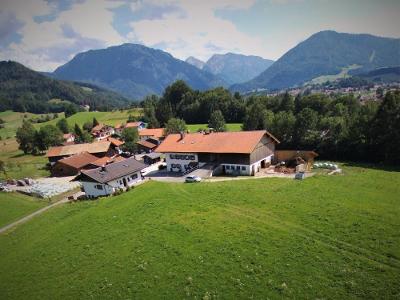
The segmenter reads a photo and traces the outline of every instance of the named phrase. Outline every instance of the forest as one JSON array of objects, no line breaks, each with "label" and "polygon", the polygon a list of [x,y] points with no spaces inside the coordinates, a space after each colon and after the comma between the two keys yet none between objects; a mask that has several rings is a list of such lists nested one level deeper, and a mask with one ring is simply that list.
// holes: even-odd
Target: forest
[{"label": "forest", "polygon": [[202,92],[192,89],[183,81],[177,81],[166,88],[162,96],[149,96],[141,103],[144,109],[144,120],[150,128],[166,125],[171,118],[181,119],[188,123],[209,123],[212,113],[214,118],[220,116],[219,122],[234,123],[243,122],[243,130],[259,130],[266,129],[281,141],[278,148],[283,149],[313,150],[319,153],[321,159],[326,159],[384,163],[400,165],[400,95],[400,91],[389,92],[380,98],[371,101],[361,102],[352,95],[339,95],[330,96],[322,94],[300,95],[294,97],[287,93],[283,93],[277,96],[267,96],[263,95],[244,97],[238,93],[232,94],[224,88],[217,88]]}]

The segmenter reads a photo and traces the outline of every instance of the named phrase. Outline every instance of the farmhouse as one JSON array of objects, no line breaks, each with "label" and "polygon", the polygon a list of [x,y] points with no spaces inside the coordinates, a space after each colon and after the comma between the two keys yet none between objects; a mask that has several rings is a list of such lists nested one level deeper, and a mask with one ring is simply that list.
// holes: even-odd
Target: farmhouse
[{"label": "farmhouse", "polygon": [[98,124],[92,128],[91,133],[95,140],[99,141],[107,138],[111,136],[115,132],[113,127],[106,125],[102,124]]},{"label": "farmhouse", "polygon": [[220,173],[236,175],[253,175],[260,170],[260,168],[265,167],[271,162],[275,149],[275,145],[280,142],[271,134],[267,131],[261,130],[259,131],[225,132],[211,133],[186,133],[168,135],[162,143],[157,147],[156,152],[165,154],[167,166],[167,170],[171,172],[179,172],[183,173],[208,164],[214,169],[214,173]]},{"label": "farmhouse", "polygon": [[125,124],[116,124],[114,128],[115,128],[115,133],[119,135],[121,135],[122,131],[126,128],[137,128],[138,130],[139,131],[145,128],[146,124],[144,122],[138,121],[140,122],[129,122]]},{"label": "farmhouse", "polygon": [[154,142],[144,140],[140,140],[135,144],[137,144],[139,153],[140,152],[150,153],[152,152],[156,149],[158,144]]},{"label": "farmhouse", "polygon": [[87,152],[82,153],[78,154],[58,160],[51,168],[51,176],[69,176],[76,175],[83,169],[87,167],[92,163],[99,159],[99,158]]},{"label": "farmhouse", "polygon": [[139,139],[142,140],[152,139],[156,140],[160,140],[164,138],[165,136],[164,131],[165,133],[165,129],[163,128],[155,128],[151,129],[145,128],[139,131]]},{"label": "farmhouse", "polygon": [[142,180],[141,171],[148,166],[138,161],[133,157],[127,159],[94,169],[90,170],[82,170],[80,175],[79,175],[73,180],[78,180],[82,183],[83,189],[87,196],[88,197],[93,198],[112,194],[119,189],[127,188]]},{"label": "farmhouse", "polygon": [[77,154],[84,152],[87,152],[99,158],[106,156],[111,157],[117,152],[111,142],[103,141],[104,142],[87,143],[81,144],[77,144],[62,146],[51,147],[48,151],[46,156],[48,157],[50,163],[54,163],[61,159]]}]

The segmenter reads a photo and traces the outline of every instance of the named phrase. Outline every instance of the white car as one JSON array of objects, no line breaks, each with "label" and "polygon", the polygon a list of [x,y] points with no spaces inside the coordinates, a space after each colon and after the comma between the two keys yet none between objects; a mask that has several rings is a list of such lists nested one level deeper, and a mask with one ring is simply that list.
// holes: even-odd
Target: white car
[{"label": "white car", "polygon": [[185,182],[189,183],[196,182],[200,182],[201,180],[202,179],[198,176],[192,175],[190,175],[185,178]]}]

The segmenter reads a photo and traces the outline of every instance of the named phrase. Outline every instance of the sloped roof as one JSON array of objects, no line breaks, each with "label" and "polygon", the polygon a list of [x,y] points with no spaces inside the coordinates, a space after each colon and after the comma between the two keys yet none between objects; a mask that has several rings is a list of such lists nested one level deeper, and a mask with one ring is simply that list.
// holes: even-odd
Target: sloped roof
[{"label": "sloped roof", "polygon": [[125,128],[138,127],[142,125],[143,124],[145,123],[138,121],[140,122],[130,122],[126,123]]},{"label": "sloped roof", "polygon": [[156,138],[160,138],[164,136],[164,128],[158,128],[148,129],[146,128],[139,131],[139,136],[154,136]]},{"label": "sloped roof", "polygon": [[180,134],[171,134],[166,137],[164,141],[160,144],[156,150],[156,152],[165,153],[229,153],[251,153],[263,137],[263,136],[267,136],[273,140],[273,142],[280,143],[272,134],[265,130],[261,130],[257,131],[224,132],[211,133],[207,134],[203,133],[186,133],[182,139]]},{"label": "sloped roof", "polygon": [[98,166],[102,166],[106,165],[110,163],[117,162],[125,160],[123,157],[119,156],[111,158],[106,156],[105,157],[99,158],[90,164]]},{"label": "sloped roof", "polygon": [[102,130],[104,126],[104,124],[99,124],[95,126],[94,126],[91,131],[92,132],[96,132]]},{"label": "sloped roof", "polygon": [[95,156],[87,152],[83,152],[83,153],[78,154],[59,160],[58,163],[60,163],[79,169],[99,159]]},{"label": "sloped roof", "polygon": [[125,142],[115,138],[111,137],[107,137],[107,138],[96,142],[101,142],[108,141],[115,146],[118,147],[124,144]]},{"label": "sloped roof", "polygon": [[[119,162],[115,162],[107,165],[103,168],[102,167],[90,170],[82,170],[81,173],[100,183],[105,183],[113,180],[127,175],[133,173],[140,171],[147,167],[146,165],[138,161],[133,157],[131,157]],[[80,178],[82,176],[77,176]]]},{"label": "sloped roof", "polygon": [[81,152],[98,153],[107,152],[110,147],[111,143],[108,141],[102,141],[98,142],[92,143],[77,144],[62,146],[51,147],[48,151],[46,156],[49,157],[66,156],[70,156],[76,154],[83,153]]},{"label": "sloped roof", "polygon": [[143,146],[147,148],[152,149],[156,147],[157,147],[157,145],[148,141],[138,141],[137,144]]}]

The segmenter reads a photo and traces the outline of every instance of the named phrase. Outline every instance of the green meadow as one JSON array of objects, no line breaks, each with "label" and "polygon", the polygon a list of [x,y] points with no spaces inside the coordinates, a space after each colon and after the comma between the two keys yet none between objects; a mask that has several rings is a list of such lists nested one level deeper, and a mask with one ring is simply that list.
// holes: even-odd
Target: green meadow
[{"label": "green meadow", "polygon": [[[208,129],[208,124],[187,124],[187,127],[190,132],[196,132],[200,129]],[[228,131],[241,131],[242,129],[242,124],[240,123],[227,123],[226,126]]]},{"label": "green meadow", "polygon": [[278,178],[255,179],[193,184],[164,183],[151,181],[119,196],[61,205],[0,236],[0,267],[7,272],[0,272],[0,293],[3,299],[218,299],[398,299],[400,295],[400,172],[355,166],[343,166],[344,175],[317,175],[302,181]]},{"label": "green meadow", "polygon": [[29,214],[48,204],[45,200],[25,195],[18,193],[6,193],[0,192],[0,227],[1,227],[19,219],[24,216]]}]

